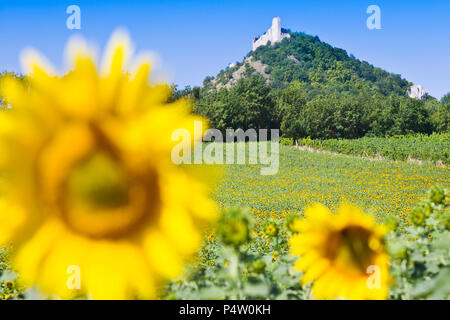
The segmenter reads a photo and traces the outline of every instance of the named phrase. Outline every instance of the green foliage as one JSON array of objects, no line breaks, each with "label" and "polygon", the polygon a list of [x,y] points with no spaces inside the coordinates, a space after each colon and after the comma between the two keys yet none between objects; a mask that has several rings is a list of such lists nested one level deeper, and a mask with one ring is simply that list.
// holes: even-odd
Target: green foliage
[{"label": "green foliage", "polygon": [[200,88],[198,87],[191,88],[190,86],[186,86],[184,89],[180,90],[177,85],[173,85],[172,87],[171,85],[171,95],[168,100],[168,102],[172,102],[182,98],[186,98],[188,99],[195,100],[200,98]]},{"label": "green foliage", "polygon": [[396,136],[384,138],[378,137],[366,137],[354,140],[335,139],[321,140],[315,140],[308,138],[299,140],[299,145],[303,145],[317,149],[330,151],[350,155],[372,157],[376,157],[380,156],[387,159],[404,161],[409,158],[418,160],[431,161],[441,161],[445,164],[450,164],[450,133],[443,134],[421,135],[416,135]]},{"label": "green foliage", "polygon": [[399,112],[398,116],[400,123],[401,134],[422,133],[432,133],[433,129],[431,120],[428,112],[423,101],[414,99],[408,99],[406,103],[400,104]]},{"label": "green foliage", "polygon": [[294,142],[292,138],[288,138],[282,137],[280,139],[280,144],[287,146],[293,146],[294,144]]},{"label": "green foliage", "polygon": [[291,138],[298,137],[304,135],[304,131],[302,117],[307,101],[304,91],[304,84],[294,80],[280,95],[278,101],[278,121],[281,123],[280,128],[284,135],[285,136]]},{"label": "green foliage", "polygon": [[[368,130],[368,121],[367,108],[364,108],[364,103],[352,97],[344,97],[340,98],[334,94],[329,96],[319,96],[309,102],[306,106],[302,119],[302,125],[305,134],[303,136],[310,136],[314,138],[321,138],[325,139],[334,138],[351,138],[363,136]],[[298,135],[296,138],[302,137]]]},{"label": "green foliage", "polygon": [[[241,209],[225,210],[223,215],[216,231],[218,235],[217,239],[210,235],[200,254],[197,263],[188,268],[187,277],[169,284],[166,289],[166,298],[180,299],[309,299],[310,291],[309,286],[302,287],[299,281],[301,273],[296,271],[291,267],[297,258],[287,255],[286,231],[281,238],[277,232],[272,232],[269,237],[264,237],[263,233],[256,234],[247,210]],[[232,225],[236,223],[236,218],[240,222],[249,222],[248,227],[253,234],[253,238],[244,238],[244,242],[239,241],[239,246],[233,241],[225,240],[223,225]]]},{"label": "green foliage", "polygon": [[441,103],[444,104],[450,104],[450,92],[448,93],[441,98]]},{"label": "green foliage", "polygon": [[450,231],[447,218],[450,212],[449,205],[450,190],[435,186],[430,190],[426,199],[418,204],[414,210],[412,219],[414,223],[401,232],[397,229],[390,234],[387,240],[392,258],[391,269],[392,276],[396,279],[391,289],[392,299],[422,299],[426,298],[433,299],[450,299]]},{"label": "green foliage", "polygon": [[[438,123],[443,122],[437,118],[433,121],[424,101],[402,98],[393,96],[385,97],[381,95],[371,96],[364,92],[357,94],[341,94],[335,93],[327,95],[319,95],[308,101],[301,92],[301,85],[294,82],[287,89],[283,90],[279,102],[281,118],[281,129],[284,135],[296,139],[310,136],[315,139],[352,139],[367,136],[379,136],[401,134],[420,133],[429,134],[433,132],[433,128],[437,126],[444,128]],[[439,117],[436,110],[435,117]]]},{"label": "green foliage", "polygon": [[443,98],[442,99],[441,103],[435,102],[436,107],[431,114],[432,118],[433,124],[437,132],[450,132],[450,94],[449,94]]},{"label": "green foliage", "polygon": [[229,128],[236,129],[240,128],[246,130],[250,128],[257,129],[261,129],[272,128],[275,106],[276,103],[270,88],[261,76],[254,75],[247,78],[240,79],[235,86],[228,90],[224,88],[219,91],[213,91],[204,96],[195,106],[195,111],[208,117],[211,121],[213,127],[222,130]]}]

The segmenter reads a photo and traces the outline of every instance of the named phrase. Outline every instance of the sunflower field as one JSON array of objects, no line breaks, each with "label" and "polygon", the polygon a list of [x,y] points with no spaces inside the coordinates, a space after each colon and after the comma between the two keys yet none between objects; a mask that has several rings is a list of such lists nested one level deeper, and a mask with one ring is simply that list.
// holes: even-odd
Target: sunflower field
[{"label": "sunflower field", "polygon": [[[261,176],[258,165],[228,165],[224,175],[215,188],[214,198],[225,211],[223,224],[230,223],[236,226],[230,227],[240,241],[228,239],[222,225],[207,235],[205,244],[196,262],[189,266],[185,277],[169,284],[165,298],[182,299],[308,299],[317,298],[313,293],[311,283],[302,284],[303,272],[295,269],[296,257],[293,253],[293,237],[298,234],[298,223],[320,214],[321,209],[311,210],[311,204],[320,203],[334,211],[339,211],[349,203],[357,206],[369,216],[373,217],[374,225],[367,229],[375,229],[375,225],[385,225],[386,252],[390,255],[390,280],[386,279],[390,292],[383,293],[379,298],[403,299],[432,298],[444,299],[449,297],[450,236],[448,223],[450,215],[448,206],[450,182],[448,168],[439,168],[432,164],[422,165],[385,160],[377,161],[347,156],[301,151],[291,147],[280,146],[280,173],[275,176]],[[352,298],[365,299],[371,297],[362,294]],[[316,233],[326,233],[325,225]],[[337,219],[331,213],[327,220]],[[307,210],[313,211],[305,220]],[[346,283],[335,284],[345,288]]]}]

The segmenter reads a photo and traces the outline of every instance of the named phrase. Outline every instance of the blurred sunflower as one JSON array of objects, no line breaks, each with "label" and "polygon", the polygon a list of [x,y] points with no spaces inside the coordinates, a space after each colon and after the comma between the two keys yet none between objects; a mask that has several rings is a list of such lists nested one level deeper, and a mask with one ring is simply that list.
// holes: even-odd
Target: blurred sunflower
[{"label": "blurred sunflower", "polygon": [[[138,59],[129,73],[127,67],[131,53],[129,37],[121,31],[114,33],[107,48],[101,69],[97,68],[94,56],[82,40],[71,40],[68,49],[71,71],[62,77],[55,76],[51,68],[33,50],[24,54],[24,65],[29,75],[27,87],[13,79],[8,79],[1,84],[2,93],[11,106],[9,110],[0,113],[0,167],[4,175],[0,205],[0,244],[14,243],[16,251],[12,262],[25,284],[39,286],[42,291],[64,298],[85,295],[100,299],[155,298],[158,285],[164,280],[178,276],[186,259],[199,248],[201,238],[198,226],[215,218],[216,207],[208,197],[208,189],[199,177],[171,163],[171,151],[176,142],[170,141],[174,129],[187,129],[191,134],[192,140],[201,138],[194,135],[194,120],[203,120],[190,114],[190,104],[183,100],[167,104],[171,89],[165,84],[152,84],[148,81],[151,68],[150,59]],[[71,265],[80,268],[81,290],[71,290],[67,284]]]},{"label": "blurred sunflower", "polygon": [[239,248],[242,245],[248,242],[250,238],[250,231],[253,226],[253,220],[248,210],[239,208],[229,208],[223,212],[218,223],[217,228],[217,232],[220,238],[224,244],[235,248]]},{"label": "blurred sunflower", "polygon": [[[365,299],[387,299],[389,278],[388,267],[388,257],[383,244],[383,237],[386,232],[384,226],[376,225],[372,217],[365,215],[358,209],[347,205],[342,207],[334,217],[327,208],[321,205],[316,205],[305,210],[305,219],[297,223],[296,227],[300,234],[291,236],[291,254],[301,256],[294,266],[297,269],[304,272],[301,281],[305,284],[313,281],[313,295],[315,299],[331,299],[340,298],[356,300]],[[374,266],[376,266],[379,273],[375,279],[379,283],[369,283]]]},{"label": "blurred sunflower", "polygon": [[277,236],[279,231],[278,228],[278,227],[275,222],[271,221],[267,221],[264,226],[264,230],[265,234],[271,237],[275,237]]}]

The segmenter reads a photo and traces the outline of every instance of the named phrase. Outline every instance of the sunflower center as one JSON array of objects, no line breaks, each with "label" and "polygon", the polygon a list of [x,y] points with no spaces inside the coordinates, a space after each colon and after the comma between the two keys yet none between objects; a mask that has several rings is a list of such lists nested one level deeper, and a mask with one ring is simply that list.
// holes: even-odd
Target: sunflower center
[{"label": "sunflower center", "polygon": [[79,202],[92,209],[111,209],[123,206],[127,204],[129,200],[129,191],[130,187],[127,181],[125,173],[121,169],[119,165],[109,157],[102,152],[91,157],[79,165],[72,171],[68,181],[68,192],[71,198]]},{"label": "sunflower center", "polygon": [[106,152],[96,152],[72,167],[65,183],[65,190],[61,199],[61,206],[64,219],[70,228],[76,232],[96,238],[118,238],[134,232],[144,224],[144,219],[150,218],[154,219],[159,209],[159,196],[156,177],[142,179],[132,176],[124,169],[119,160]]},{"label": "sunflower center", "polygon": [[353,271],[365,273],[368,266],[373,265],[374,256],[375,252],[370,247],[370,243],[369,243],[371,235],[369,231],[360,227],[348,227],[332,234],[329,239],[329,244],[327,256],[338,265]]}]

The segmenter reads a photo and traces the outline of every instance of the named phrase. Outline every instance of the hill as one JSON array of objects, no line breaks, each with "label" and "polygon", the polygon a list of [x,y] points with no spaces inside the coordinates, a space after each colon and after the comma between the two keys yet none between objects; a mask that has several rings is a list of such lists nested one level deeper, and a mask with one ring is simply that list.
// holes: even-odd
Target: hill
[{"label": "hill", "polygon": [[368,136],[398,135],[420,133],[447,132],[449,128],[450,100],[445,98],[440,102],[427,94],[423,99],[410,99],[406,93],[412,84],[400,76],[375,67],[367,62],[358,60],[342,49],[336,48],[322,41],[318,37],[287,31],[290,36],[277,43],[264,45],[249,53],[243,60],[223,70],[215,77],[206,77],[202,87],[173,92],[175,98],[187,96],[194,100],[194,111],[209,118],[213,127],[223,130],[230,128],[279,128],[284,137],[296,139],[308,137],[315,139],[352,139]]},{"label": "hill", "polygon": [[393,94],[404,96],[411,84],[399,75],[393,74],[373,66],[367,62],[358,60],[354,56],[349,56],[345,50],[333,47],[316,37],[301,33],[290,32],[290,38],[274,45],[262,46],[249,53],[245,59],[232,67],[222,71],[214,78],[208,77],[204,84],[204,89],[220,89],[224,87],[228,89],[241,78],[257,74],[262,75],[273,88],[286,88],[292,81],[298,81],[307,84],[308,90],[318,92],[323,91],[327,93],[339,91],[348,91],[365,89],[380,93],[387,96]]}]

